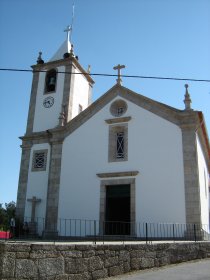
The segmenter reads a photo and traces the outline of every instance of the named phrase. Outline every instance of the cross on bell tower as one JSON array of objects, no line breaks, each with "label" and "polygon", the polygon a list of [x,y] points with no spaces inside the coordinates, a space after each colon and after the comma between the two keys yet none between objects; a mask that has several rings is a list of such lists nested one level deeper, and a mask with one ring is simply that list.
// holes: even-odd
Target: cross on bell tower
[{"label": "cross on bell tower", "polygon": [[121,69],[125,68],[125,65],[122,65],[118,64],[118,65],[113,67],[114,70],[118,70],[118,77],[116,81],[117,81],[117,84],[121,85],[122,84],[121,75]]},{"label": "cross on bell tower", "polygon": [[70,34],[72,30],[72,28],[68,25],[66,29],[63,31],[67,33],[67,41],[71,40],[70,39]]}]

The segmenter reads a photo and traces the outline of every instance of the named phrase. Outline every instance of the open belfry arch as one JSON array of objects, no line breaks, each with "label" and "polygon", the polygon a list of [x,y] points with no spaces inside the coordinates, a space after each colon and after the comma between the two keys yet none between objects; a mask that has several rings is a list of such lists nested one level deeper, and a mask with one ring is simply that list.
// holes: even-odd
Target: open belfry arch
[{"label": "open belfry arch", "polygon": [[[184,109],[180,110],[153,100],[122,86],[122,77],[121,72],[126,66],[119,64],[113,67],[117,72],[116,84],[92,104],[92,89],[94,82],[91,76],[89,66],[87,71],[81,65],[70,41],[71,27],[66,27],[67,38],[51,59],[45,63],[40,52],[37,60],[37,64],[32,66],[33,72],[33,78],[26,133],[22,138],[22,153],[17,201],[17,209],[16,216],[22,223],[27,219],[37,227],[37,234],[46,236],[57,235],[63,236],[70,234],[64,225],[68,221],[73,219],[98,221],[97,234],[118,235],[137,235],[136,226],[137,222],[194,224],[205,225],[209,228],[209,190],[210,152],[208,135],[202,112],[193,110],[191,106],[191,100],[187,85],[185,84]],[[113,232],[113,223],[127,225],[118,228]],[[81,228],[79,233],[87,234]],[[38,222],[42,218],[42,227]]]}]

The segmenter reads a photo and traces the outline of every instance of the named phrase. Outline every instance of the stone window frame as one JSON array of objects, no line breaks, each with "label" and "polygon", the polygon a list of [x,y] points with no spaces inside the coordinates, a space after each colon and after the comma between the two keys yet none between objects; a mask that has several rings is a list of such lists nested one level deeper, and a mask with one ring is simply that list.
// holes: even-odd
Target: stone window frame
[{"label": "stone window frame", "polygon": [[[35,172],[42,171],[46,171],[47,161],[47,159],[48,149],[42,149],[38,150],[34,150],[33,153],[32,162],[32,166],[31,171]],[[35,167],[35,163],[36,155],[37,154],[40,153],[44,153],[44,164],[42,168],[39,168]]]},{"label": "stone window frame", "polygon": [[[56,92],[57,85],[57,81],[58,77],[57,68],[52,68],[48,70],[47,70],[45,74],[45,78],[44,89],[44,94],[50,94]],[[55,89],[51,91],[47,90],[47,81],[48,77],[53,71],[55,74]]]},{"label": "stone window frame", "polygon": [[135,222],[136,224],[136,198],[135,200],[136,194],[136,179],[134,178],[111,178],[109,179],[101,180],[100,187],[100,211],[99,215],[100,221],[100,234],[104,234],[104,229],[103,224],[105,220],[106,214],[106,186],[109,186],[114,185],[112,186],[121,185],[130,185],[130,216],[131,228],[130,235],[134,236],[136,233],[135,228],[136,230]]},{"label": "stone window frame", "polygon": [[[125,124],[111,125],[109,127],[109,131],[108,150],[108,162],[118,162],[127,161],[128,159],[128,125],[127,123],[123,123]],[[117,134],[123,132],[124,136],[124,156],[122,157],[117,157]]]}]

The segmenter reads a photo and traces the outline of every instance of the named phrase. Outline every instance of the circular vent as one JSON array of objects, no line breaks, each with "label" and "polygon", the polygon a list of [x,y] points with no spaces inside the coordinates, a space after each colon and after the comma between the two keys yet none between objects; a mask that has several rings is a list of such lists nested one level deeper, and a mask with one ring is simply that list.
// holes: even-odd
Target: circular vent
[{"label": "circular vent", "polygon": [[127,110],[127,105],[125,101],[120,99],[115,101],[111,104],[110,109],[110,111],[113,116],[115,117],[119,117],[123,115],[124,115]]}]

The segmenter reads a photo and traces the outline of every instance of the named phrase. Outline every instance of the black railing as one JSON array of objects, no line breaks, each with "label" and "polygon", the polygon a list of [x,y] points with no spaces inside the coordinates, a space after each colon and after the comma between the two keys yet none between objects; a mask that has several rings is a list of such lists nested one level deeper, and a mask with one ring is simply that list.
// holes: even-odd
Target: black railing
[{"label": "black railing", "polygon": [[69,240],[79,241],[83,240],[102,241],[108,240],[131,241],[145,241],[147,242],[157,240],[184,240],[188,241],[210,240],[210,231],[207,225],[190,224],[168,223],[136,223],[112,221],[82,220],[84,219],[59,219],[56,222],[52,220],[46,224],[45,218],[37,218],[31,223],[31,218],[26,217],[23,222],[16,220],[16,224],[15,228],[5,228],[5,240],[9,237],[15,239],[42,239],[65,240]]}]

